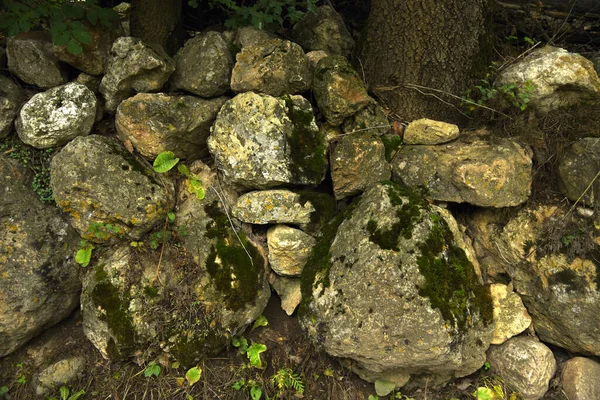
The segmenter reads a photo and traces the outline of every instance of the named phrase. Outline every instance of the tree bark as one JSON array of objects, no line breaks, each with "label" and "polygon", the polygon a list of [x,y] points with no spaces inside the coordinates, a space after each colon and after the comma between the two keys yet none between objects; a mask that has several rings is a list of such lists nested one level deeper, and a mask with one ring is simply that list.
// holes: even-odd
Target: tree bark
[{"label": "tree bark", "polygon": [[470,77],[473,73],[486,35],[485,25],[487,0],[373,0],[368,20],[366,38],[362,51],[362,61],[366,79],[370,89],[392,113],[392,117],[406,121],[425,117],[450,121],[458,121],[461,115],[457,108],[446,104],[451,101],[454,105],[457,101],[443,92],[459,96],[471,84]]},{"label": "tree bark", "polygon": [[183,41],[183,32],[181,24],[181,9],[182,5],[181,0],[131,0],[131,15],[130,19],[131,35],[140,39],[146,43],[152,43],[161,45],[172,56],[179,48]]}]

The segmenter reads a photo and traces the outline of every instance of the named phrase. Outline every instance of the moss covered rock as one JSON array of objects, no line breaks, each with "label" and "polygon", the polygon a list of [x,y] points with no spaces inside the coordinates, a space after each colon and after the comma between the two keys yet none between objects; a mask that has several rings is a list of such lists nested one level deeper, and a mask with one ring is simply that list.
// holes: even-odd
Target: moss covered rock
[{"label": "moss covered rock", "polygon": [[573,143],[561,154],[558,166],[558,175],[560,188],[563,194],[573,201],[578,201],[589,206],[600,204],[600,198],[598,198],[598,192],[600,185],[597,179],[597,174],[600,169],[600,138],[588,137],[579,140]]},{"label": "moss covered rock", "polygon": [[310,12],[306,13],[305,17],[293,27],[292,34],[295,40],[307,50],[323,50],[332,55],[340,55],[348,57],[354,46],[354,41],[345,25],[342,17],[330,5],[324,5],[319,8],[317,13]]},{"label": "moss covered rock", "polygon": [[369,188],[347,213],[322,229],[322,235],[303,271],[302,280],[303,301],[301,322],[311,339],[330,354],[350,361],[351,368],[368,381],[384,380],[401,387],[414,375],[424,374],[443,379],[470,374],[483,365],[493,331],[492,304],[488,288],[481,284],[472,250],[460,235],[455,222],[449,213],[427,203],[407,189],[389,182]]}]

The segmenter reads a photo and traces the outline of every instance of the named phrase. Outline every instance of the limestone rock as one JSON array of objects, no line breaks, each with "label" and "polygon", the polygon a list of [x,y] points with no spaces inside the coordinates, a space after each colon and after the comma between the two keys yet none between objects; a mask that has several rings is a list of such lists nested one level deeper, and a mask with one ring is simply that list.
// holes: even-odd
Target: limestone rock
[{"label": "limestone rock", "polygon": [[462,136],[457,140],[443,145],[433,146],[405,146],[397,153],[392,164],[392,181],[403,182],[411,188],[425,188],[429,198],[440,201],[465,202],[484,207],[503,207],[514,206],[524,203],[530,195],[532,178],[532,151],[510,139],[500,139],[495,142],[475,136]]},{"label": "limestone rock", "polygon": [[267,230],[267,240],[269,252],[268,257],[271,268],[279,275],[290,276],[300,276],[301,272],[308,258],[315,243],[315,239],[311,236],[301,230],[284,225],[276,225]]},{"label": "limestone rock", "polygon": [[345,134],[356,133],[366,133],[378,135],[384,135],[390,131],[390,126],[386,115],[382,107],[373,100],[366,107],[344,120],[342,125],[342,129]]},{"label": "limestone rock", "polygon": [[281,308],[285,311],[288,316],[292,315],[302,300],[301,287],[300,279],[280,276],[272,272],[269,276],[269,281],[271,285],[275,290],[281,299]]},{"label": "limestone rock", "polygon": [[412,145],[433,145],[445,143],[455,139],[459,136],[459,129],[456,125],[440,121],[437,121],[424,118],[423,119],[415,120],[409,123],[405,130],[403,139],[405,144]]},{"label": "limestone rock", "polygon": [[355,44],[353,39],[345,25],[342,17],[331,6],[326,5],[319,7],[317,13],[308,12],[303,19],[294,26],[292,30],[292,35],[296,41],[306,49],[311,50],[323,50],[332,55],[341,55],[345,57],[349,56]]},{"label": "limestone rock", "polygon": [[600,382],[598,378],[600,375],[600,364],[588,358],[580,357],[574,357],[564,363],[561,378],[561,383],[563,391],[569,400],[581,400],[596,399],[600,398]]},{"label": "limestone rock", "polygon": [[4,155],[0,155],[0,189],[3,194],[0,198],[0,277],[0,357],[6,356],[46,329],[67,317],[77,307],[81,285],[79,278],[81,267],[75,263],[74,257],[79,239],[77,234],[64,219],[55,207],[41,203],[31,188],[32,174],[30,170]]},{"label": "limestone rock", "polygon": [[117,141],[103,136],[91,135],[86,137],[79,137],[69,143],[52,159],[51,174],[51,184],[54,197],[58,207],[71,216],[71,224],[83,238],[95,242],[105,242],[126,236],[137,240],[157,223],[164,220],[173,203],[173,185],[166,176],[159,177],[151,168],[141,164]]},{"label": "limestone rock", "polygon": [[536,400],[542,398],[548,389],[549,382],[556,370],[556,363],[552,351],[546,346],[534,338],[528,337],[515,337],[498,346],[492,345],[488,351],[488,361],[491,366],[492,373],[497,374],[511,387],[521,395],[524,400]]},{"label": "limestone rock", "polygon": [[77,137],[89,135],[95,121],[97,104],[95,95],[86,86],[76,83],[68,83],[35,95],[21,108],[16,124],[16,129],[20,139],[25,143],[37,148],[43,149],[62,145]]},{"label": "limestone rock", "polygon": [[513,292],[506,285],[500,284],[493,284],[489,287],[492,298],[494,308],[493,312],[495,325],[495,329],[491,343],[497,345],[504,343],[507,340],[525,331],[531,325],[531,318],[523,304],[519,295]]},{"label": "limestone rock", "polygon": [[324,115],[328,123],[334,126],[340,125],[344,119],[351,116],[370,104],[372,100],[368,95],[365,85],[356,72],[344,57],[338,56],[330,56],[319,61],[315,70],[313,80],[313,92],[319,108]]},{"label": "limestone rock", "polygon": [[68,81],[66,71],[59,63],[57,58],[54,54],[52,48],[52,42],[49,34],[45,32],[34,32],[22,33],[7,40],[7,54],[9,70],[26,83],[45,89],[64,84]]},{"label": "limestone rock", "polygon": [[252,91],[268,94],[274,96],[280,96],[305,92],[310,88],[311,76],[307,59],[301,47],[297,44],[286,40],[276,39],[271,39],[252,46],[246,46],[236,55],[236,62],[231,75],[231,89],[237,93]]},{"label": "limestone rock", "polygon": [[298,193],[283,189],[277,190],[267,190],[250,192],[240,196],[232,210],[232,215],[236,218],[244,222],[255,224],[284,223],[297,224],[307,224],[311,222],[312,214],[316,211],[311,202]]},{"label": "limestone rock", "polygon": [[268,31],[262,29],[258,29],[252,26],[247,26],[238,28],[235,37],[235,44],[242,48],[252,46],[256,46],[261,44],[272,39],[276,38],[273,34]]},{"label": "limestone rock", "polygon": [[0,75],[0,139],[7,137],[11,131],[11,129],[19,108],[22,103],[22,92],[19,86],[14,83],[11,79]]},{"label": "limestone rock", "polygon": [[114,112],[121,101],[129,97],[135,92],[159,92],[175,69],[175,63],[159,45],[147,45],[137,38],[129,37],[120,37],[114,41],[109,56],[105,74],[100,85],[100,90],[106,101],[107,111]]},{"label": "limestone rock", "polygon": [[177,157],[197,159],[208,154],[206,141],[210,133],[210,129],[221,107],[228,98],[223,97],[207,100],[191,96],[141,93],[122,102],[117,109],[115,121],[118,137],[123,141],[130,140],[134,148],[145,157],[153,160],[157,155],[164,151],[173,151]]},{"label": "limestone rock", "polygon": [[175,56],[176,69],[171,78],[171,89],[176,90],[183,90],[207,98],[219,96],[228,91],[230,87],[231,72],[234,64],[234,60],[228,44],[219,33],[211,31],[188,40]]},{"label": "limestone rock", "polygon": [[[456,224],[449,213],[429,204],[405,188],[389,182],[371,187],[347,212],[338,215],[322,228],[314,252],[304,268],[302,281],[311,283],[303,286],[304,307],[300,311],[300,322],[314,343],[331,355],[346,360],[360,377],[371,382],[378,380],[402,386],[414,375],[425,375],[443,379],[471,374],[483,365],[493,331],[492,306],[489,290],[480,283],[473,264],[458,243]],[[460,238],[464,247],[469,244]]]},{"label": "limestone rock", "polygon": [[58,361],[47,367],[36,377],[34,384],[36,387],[36,393],[39,395],[43,395],[57,387],[65,386],[65,384],[74,379],[82,372],[86,364],[86,359],[82,356],[76,356]]},{"label": "limestone rock", "polygon": [[331,174],[335,196],[337,200],[359,194],[372,185],[378,182],[389,179],[391,175],[390,167],[385,158],[385,148],[382,142],[377,136],[370,133],[361,133],[343,136],[332,150],[330,156]]},{"label": "limestone rock", "polygon": [[529,98],[529,105],[541,114],[545,114],[560,107],[568,106],[588,102],[597,102],[600,97],[600,81],[591,61],[578,54],[568,52],[567,50],[550,46],[547,46],[532,52],[517,63],[507,68],[500,73],[494,84],[497,88],[509,84],[515,84],[519,87],[529,82],[534,88]]},{"label": "limestone rock", "polygon": [[309,62],[309,66],[313,72],[316,67],[319,61],[329,55],[326,52],[321,50],[316,50],[318,51],[311,51],[306,53],[307,58]]},{"label": "limestone rock", "polygon": [[[558,166],[558,176],[561,192],[572,201],[579,201],[583,204],[593,205],[594,204],[600,204],[600,199],[597,198],[598,194],[598,182],[590,188],[587,187],[596,179],[596,175],[600,169],[600,138],[590,137],[583,138],[571,144],[561,155]],[[585,195],[581,197],[584,191]]]},{"label": "limestone rock", "polygon": [[264,189],[285,184],[317,185],[324,179],[327,168],[325,141],[316,125],[311,105],[307,100],[300,96],[294,96],[279,99],[263,94],[249,92],[238,95],[226,102],[219,112],[208,141],[208,146],[218,168],[223,174],[226,180],[243,189]]}]

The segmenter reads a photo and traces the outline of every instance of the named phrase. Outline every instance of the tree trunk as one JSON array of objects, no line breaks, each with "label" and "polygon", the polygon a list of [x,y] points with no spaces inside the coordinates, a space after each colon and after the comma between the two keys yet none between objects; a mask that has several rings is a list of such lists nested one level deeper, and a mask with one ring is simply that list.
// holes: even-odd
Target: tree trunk
[{"label": "tree trunk", "polygon": [[[484,26],[487,0],[372,0],[371,9],[367,25],[367,35],[362,51],[363,66],[369,88],[390,110],[393,118],[405,121],[426,117],[448,121],[458,121],[461,115],[456,106],[457,101],[444,92],[458,96],[471,85],[470,78],[480,54],[481,44],[486,36]],[[487,67],[487,61],[483,61],[479,67]]]},{"label": "tree trunk", "polygon": [[181,0],[131,0],[131,16],[130,21],[131,31],[131,35],[140,39],[147,43],[153,43],[161,45],[172,56],[179,48],[183,41],[183,32],[181,24]]}]

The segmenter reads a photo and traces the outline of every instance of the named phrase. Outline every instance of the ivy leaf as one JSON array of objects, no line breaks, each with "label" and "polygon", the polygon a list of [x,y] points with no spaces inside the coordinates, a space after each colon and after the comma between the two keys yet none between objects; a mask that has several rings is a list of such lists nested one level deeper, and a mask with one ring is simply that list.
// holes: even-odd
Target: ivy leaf
[{"label": "ivy leaf", "polygon": [[89,264],[91,259],[92,251],[95,247],[89,243],[85,241],[80,242],[80,247],[76,254],[75,261],[83,267],[87,267]]},{"label": "ivy leaf", "polygon": [[198,382],[201,376],[202,370],[196,366],[190,369],[186,372],[186,378],[189,383],[190,386],[192,386],[197,382]]},{"label": "ivy leaf", "polygon": [[153,166],[154,170],[159,173],[164,173],[170,170],[178,163],[180,159],[175,157],[174,153],[171,151],[164,151],[159,154],[154,161]]},{"label": "ivy leaf", "polygon": [[251,396],[253,400],[260,400],[260,399],[262,395],[262,388],[259,386],[256,385],[251,387],[250,392]]},{"label": "ivy leaf", "polygon": [[68,52],[74,55],[78,55],[82,53],[83,49],[81,45],[78,41],[73,38],[72,38],[68,41],[67,48]]},{"label": "ivy leaf", "polygon": [[267,347],[263,344],[257,343],[253,343],[247,350],[247,355],[250,361],[251,365],[257,368],[264,368],[262,360],[260,356],[261,353],[266,351]]}]

